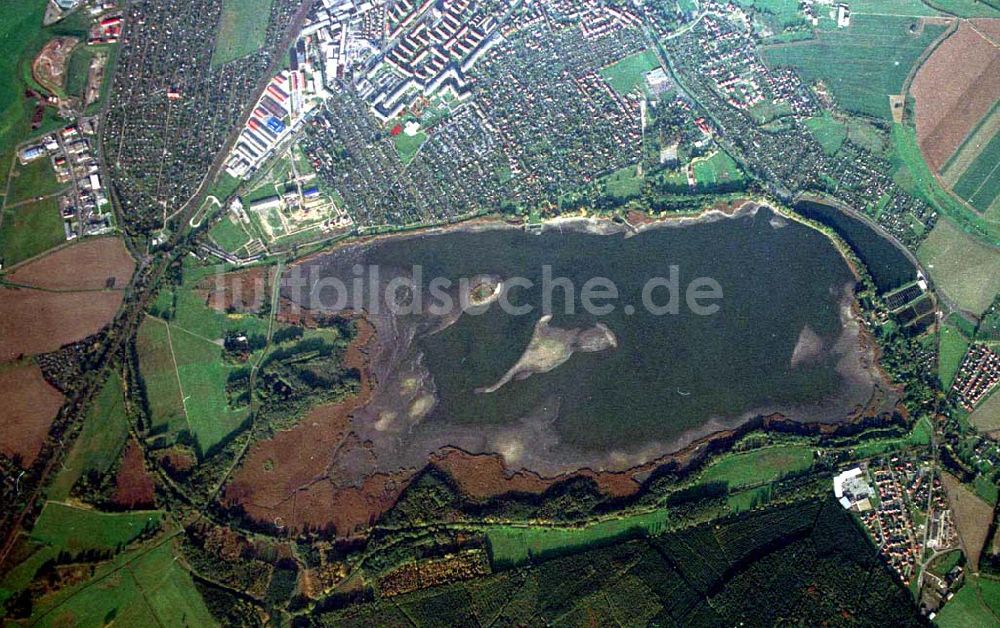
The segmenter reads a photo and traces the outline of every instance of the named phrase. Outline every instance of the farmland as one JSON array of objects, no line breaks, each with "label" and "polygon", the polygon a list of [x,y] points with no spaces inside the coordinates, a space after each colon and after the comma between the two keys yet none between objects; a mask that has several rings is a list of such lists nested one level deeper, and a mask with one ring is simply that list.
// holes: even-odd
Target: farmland
[{"label": "farmland", "polygon": [[33,462],[46,438],[50,425],[63,402],[63,396],[45,381],[38,367],[31,363],[18,364],[0,364],[0,389],[4,401],[0,406],[0,423],[4,428],[0,433],[0,452],[8,456],[18,456],[24,468]]},{"label": "farmland", "polygon": [[920,147],[932,170],[939,171],[1000,98],[1000,58],[993,43],[969,22],[963,22],[927,59],[918,70],[911,86],[911,93],[916,100],[916,128]]},{"label": "farmland", "polygon": [[65,236],[62,219],[56,199],[49,198],[41,201],[28,202],[2,210],[2,224],[0,224],[0,257],[5,267],[18,263],[38,255],[64,242]]},{"label": "farmland", "polygon": [[957,326],[946,323],[941,326],[938,370],[941,383],[945,390],[950,388],[955,376],[969,346],[970,341]]},{"label": "farmland", "polygon": [[50,160],[43,157],[24,165],[17,162],[10,175],[7,185],[6,205],[9,206],[44,196],[48,196],[63,189],[67,185],[58,183]]},{"label": "farmland", "polygon": [[44,507],[31,533],[32,539],[40,543],[73,553],[89,550],[111,551],[130,542],[148,528],[159,528],[161,515],[158,511],[140,511],[132,513],[106,513],[76,507],[50,501]]},{"label": "farmland", "polygon": [[30,289],[17,289],[0,287],[0,361],[6,361],[22,355],[32,355],[53,351],[68,343],[77,341],[95,333],[111,321],[122,302],[122,293],[117,291],[71,292],[52,292]]},{"label": "farmland", "polygon": [[944,628],[960,628],[968,626],[982,626],[995,625],[1000,614],[1000,583],[985,576],[970,576],[966,583],[945,606],[935,620],[935,624]]},{"label": "farmland", "polygon": [[987,539],[992,515],[992,507],[990,506],[952,475],[944,472],[942,479],[950,505],[954,512],[956,526],[967,556],[969,565],[978,565],[981,552]]},{"label": "farmland", "polygon": [[126,287],[134,267],[134,262],[121,240],[115,237],[88,238],[19,267],[6,278],[12,283],[50,290],[100,290],[110,286],[120,289]]},{"label": "farmland", "polygon": [[[954,187],[954,191],[971,205],[980,211],[985,212],[993,206],[1000,193],[1000,133],[997,133],[961,176]],[[1000,75],[1000,67],[997,74]]]},{"label": "farmland", "polygon": [[659,63],[655,53],[650,49],[625,58],[601,70],[601,74],[610,86],[621,95],[627,95],[642,85],[644,74],[658,67]]},{"label": "farmland", "polygon": [[943,188],[922,157],[914,129],[903,124],[894,124],[891,131],[892,149],[892,160],[896,167],[893,178],[898,185],[918,198],[922,198],[941,213],[948,217],[965,232],[972,233],[996,247],[1000,245],[1000,226],[983,218],[979,213],[967,207]]},{"label": "farmland", "polygon": [[244,57],[260,49],[263,45],[273,0],[224,0],[222,14],[216,38],[216,44],[212,59],[212,66],[219,66]]},{"label": "farmland", "polygon": [[989,143],[992,137],[1000,132],[1000,100],[968,135],[956,151],[941,168],[941,177],[944,185],[951,189],[969,166]]},{"label": "farmland", "polygon": [[174,558],[171,541],[165,540],[149,548],[143,548],[124,554],[96,570],[94,577],[78,586],[63,590],[37,603],[32,619],[33,625],[61,625],[70,619],[77,625],[101,625],[110,621],[124,625],[173,625],[179,623],[201,626],[216,624],[201,598],[190,576]]},{"label": "farmland", "polygon": [[916,22],[910,18],[890,16],[856,15],[848,29],[818,33],[816,40],[769,47],[762,50],[763,57],[770,66],[787,66],[796,68],[807,81],[822,80],[832,91],[839,107],[851,112],[890,119],[888,95],[899,94],[907,75],[921,54],[944,30],[943,25],[925,24],[914,35],[910,30]]},{"label": "farmland", "polygon": [[128,435],[128,425],[124,410],[124,394],[120,378],[117,374],[112,374],[85,417],[83,427],[58,474],[48,490],[48,498],[57,501],[66,501],[74,484],[87,473],[94,472],[103,475],[111,466],[120,454]]},{"label": "farmland", "polygon": [[21,81],[20,60],[32,39],[38,34],[47,3],[36,0],[23,2],[7,3],[4,7],[5,14],[0,29],[0,39],[3,43],[4,54],[0,55],[0,172],[6,172],[15,146],[29,129],[30,117],[29,107],[23,98],[23,88]]},{"label": "farmland", "polygon": [[161,320],[147,317],[140,326],[137,339],[137,349],[140,361],[140,368],[149,405],[150,418],[155,431],[176,434],[187,427],[187,422],[179,386],[171,345],[169,341],[167,324]]},{"label": "farmland", "polygon": [[977,315],[984,312],[1000,289],[1000,253],[994,248],[978,242],[958,229],[946,220],[940,220],[917,252],[918,257],[928,269],[937,286],[962,307]]},{"label": "farmland", "polygon": [[1000,430],[1000,394],[994,393],[981,403],[969,417],[969,421],[979,430],[985,432],[994,432]]}]

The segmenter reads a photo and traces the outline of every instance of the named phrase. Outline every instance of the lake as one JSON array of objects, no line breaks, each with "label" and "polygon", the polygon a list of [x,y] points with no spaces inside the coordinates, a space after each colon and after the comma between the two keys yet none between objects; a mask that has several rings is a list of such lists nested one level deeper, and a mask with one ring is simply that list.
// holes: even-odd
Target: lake
[{"label": "lake", "polygon": [[828,204],[810,201],[801,201],[795,205],[795,210],[805,217],[825,225],[835,230],[855,252],[860,260],[868,269],[877,290],[881,293],[890,291],[916,279],[916,268],[902,250],[888,239],[878,233],[864,221]]},{"label": "lake", "polygon": [[[419,466],[429,453],[447,444],[473,452],[500,452],[510,465],[553,474],[581,467],[626,468],[668,453],[706,434],[738,424],[753,416],[777,412],[799,421],[846,421],[872,403],[891,406],[893,399],[871,367],[873,358],[851,313],[853,274],[828,237],[815,230],[762,209],[735,217],[666,223],[634,235],[593,233],[577,225],[548,226],[540,235],[504,228],[388,238],[342,248],[302,263],[309,287],[305,295],[283,294],[309,308],[332,303],[335,309],[350,309],[361,292],[382,295],[363,306],[379,333],[379,346],[371,358],[378,385],[372,403],[355,418],[355,432],[370,443],[378,470],[408,465]],[[531,311],[516,315],[504,311],[501,300],[490,301],[478,311],[433,311],[427,296],[433,278],[469,278],[479,297],[502,293],[503,303]],[[596,276],[617,287],[618,298],[598,301],[606,308],[597,313],[582,308],[581,288]],[[653,313],[643,305],[643,291],[657,305],[664,305],[674,285],[649,288],[651,280],[675,277],[679,306],[675,311]],[[715,305],[713,313],[691,311],[684,296],[692,281],[703,294],[716,294],[705,285],[710,279],[722,296],[701,299],[694,306]],[[419,287],[384,296],[384,289],[398,279],[411,276],[414,265],[420,265]],[[348,294],[346,307],[325,280],[341,278]],[[390,313],[389,303],[406,303],[414,312]],[[566,308],[566,285],[572,285],[574,309]],[[457,300],[469,288],[452,287],[448,293]]]}]

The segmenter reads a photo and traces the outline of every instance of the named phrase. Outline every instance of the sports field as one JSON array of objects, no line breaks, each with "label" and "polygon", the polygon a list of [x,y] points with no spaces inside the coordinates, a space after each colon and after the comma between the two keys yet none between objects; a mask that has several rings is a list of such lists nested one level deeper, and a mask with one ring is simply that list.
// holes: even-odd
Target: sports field
[{"label": "sports field", "polygon": [[3,220],[0,226],[0,254],[5,268],[11,265],[40,254],[65,241],[65,234],[57,200],[52,198],[41,201],[27,203],[3,210]]},{"label": "sports field", "polygon": [[273,0],[224,0],[219,28],[212,60],[212,66],[219,66],[248,55],[258,50],[263,46]]},{"label": "sports field", "polygon": [[624,95],[630,93],[642,84],[644,74],[660,66],[655,53],[650,49],[645,51],[626,57],[615,63],[602,69],[600,73],[607,83],[618,93]]},{"label": "sports field", "polygon": [[788,66],[796,68],[807,82],[822,80],[832,92],[839,106],[848,111],[891,120],[888,96],[899,93],[908,74],[920,55],[946,28],[941,25],[926,24],[915,33],[910,33],[916,22],[911,18],[885,15],[855,15],[849,28],[820,32],[815,40],[773,46],[762,49],[763,58],[771,66]]},{"label": "sports field", "polygon": [[697,159],[693,164],[695,178],[699,186],[704,186],[709,188],[721,185],[731,184],[743,180],[743,174],[738,165],[725,151],[717,151],[706,159]]},{"label": "sports field", "polygon": [[953,189],[955,193],[981,212],[986,212],[994,203],[1000,195],[1000,133],[997,133],[977,157],[964,172],[958,180]]},{"label": "sports field", "polygon": [[935,283],[962,308],[978,316],[982,314],[1000,291],[1000,250],[979,242],[958,229],[947,220],[941,219],[917,251],[917,256],[928,270]]},{"label": "sports field", "polygon": [[251,237],[247,234],[242,225],[238,224],[236,219],[230,215],[227,215],[212,228],[209,234],[211,238],[219,246],[227,251],[232,252],[238,251],[251,241]]},{"label": "sports field", "polygon": [[400,133],[393,138],[394,144],[400,159],[403,164],[408,164],[414,157],[419,149],[427,138],[427,134],[421,130],[411,136],[404,132]]}]

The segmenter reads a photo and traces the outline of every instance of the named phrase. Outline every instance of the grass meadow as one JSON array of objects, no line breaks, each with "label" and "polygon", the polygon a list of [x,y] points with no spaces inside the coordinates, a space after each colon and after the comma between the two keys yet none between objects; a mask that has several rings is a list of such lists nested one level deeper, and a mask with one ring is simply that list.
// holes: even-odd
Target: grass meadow
[{"label": "grass meadow", "polygon": [[944,30],[945,26],[926,24],[916,33],[910,33],[916,21],[907,17],[880,15],[854,15],[849,28],[820,32],[814,40],[764,48],[761,53],[769,66],[788,66],[796,68],[807,82],[822,80],[833,93],[839,106],[850,112],[887,119],[891,118],[888,96],[900,93],[907,75],[921,54]]},{"label": "grass meadow", "polygon": [[263,47],[273,0],[224,0],[221,18],[212,59],[212,66],[220,66],[253,53]]}]

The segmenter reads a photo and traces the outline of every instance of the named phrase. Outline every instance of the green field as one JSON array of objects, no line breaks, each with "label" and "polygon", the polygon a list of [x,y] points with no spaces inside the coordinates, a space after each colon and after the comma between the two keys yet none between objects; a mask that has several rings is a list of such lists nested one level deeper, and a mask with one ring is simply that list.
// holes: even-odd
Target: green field
[{"label": "green field", "polygon": [[1000,194],[1000,133],[997,133],[977,157],[962,174],[953,189],[955,193],[981,212],[985,212],[989,209]]},{"label": "green field", "polygon": [[88,79],[90,63],[94,55],[93,50],[85,44],[77,46],[71,54],[66,73],[66,92],[70,95],[79,98],[84,97]]},{"label": "green field", "polygon": [[714,153],[706,159],[700,159],[694,162],[693,166],[695,178],[699,186],[712,187],[737,182],[743,180],[743,174],[738,165],[728,154],[721,150]]},{"label": "green field", "polygon": [[264,45],[273,0],[224,0],[221,18],[212,59],[212,66],[219,66],[254,53]]},{"label": "green field", "polygon": [[230,367],[223,363],[222,347],[171,324],[171,343],[177,359],[177,371],[185,401],[184,405],[191,428],[203,452],[222,441],[230,433],[241,425],[247,415],[247,408],[230,409],[225,389]]},{"label": "green field", "polygon": [[805,125],[820,144],[825,154],[830,155],[834,155],[842,145],[847,136],[847,130],[844,124],[835,120],[828,112],[824,112],[822,115],[809,118],[804,121]]},{"label": "green field", "polygon": [[732,489],[772,482],[789,472],[803,471],[811,467],[813,460],[813,451],[810,447],[794,445],[769,447],[742,453],[727,454],[711,465],[699,476],[699,482],[724,482]]},{"label": "green field", "polygon": [[904,16],[935,16],[945,14],[950,14],[962,17],[1000,17],[1000,5],[994,0],[878,0],[856,0],[850,3],[851,13],[855,15],[862,14],[884,14]]},{"label": "green field", "polygon": [[101,474],[105,473],[118,457],[128,437],[128,424],[123,402],[124,394],[120,378],[116,373],[112,373],[94,403],[89,410],[80,433],[76,439],[61,469],[50,486],[48,496],[51,500],[62,501],[68,497],[73,486],[80,477],[93,470]]},{"label": "green field", "polygon": [[660,66],[655,51],[650,49],[624,58],[617,62],[604,68],[600,72],[605,81],[617,92],[622,95],[629,94],[642,84],[644,74]]},{"label": "green field", "polygon": [[976,234],[979,239],[984,240],[996,246],[1000,246],[1000,227],[968,208],[941,187],[924,160],[919,148],[914,129],[903,125],[894,124],[891,133],[893,148],[893,161],[898,167],[893,176],[895,182],[908,192],[922,198],[943,214],[947,216],[965,232]]},{"label": "green field", "polygon": [[918,446],[926,446],[930,444],[933,431],[928,419],[922,418],[913,428],[908,435],[896,438],[881,438],[862,442],[851,449],[852,456],[856,458],[865,458],[883,455],[891,452]]},{"label": "green field", "polygon": [[944,12],[962,17],[981,17],[1000,18],[1000,4],[995,0],[925,0],[928,4]]},{"label": "green field", "polygon": [[29,132],[31,112],[24,100],[19,68],[21,59],[30,44],[40,31],[41,23],[47,3],[43,0],[2,0],[3,18],[0,22],[0,37],[3,53],[0,57],[0,171],[6,172],[15,146]]},{"label": "green field", "polygon": [[940,338],[938,371],[942,387],[946,390],[950,389],[965,354],[968,349],[970,342],[958,328],[946,323],[941,327]]},{"label": "green field", "polygon": [[244,229],[232,216],[227,214],[224,218],[217,223],[209,232],[210,237],[222,248],[230,252],[236,252],[250,242],[251,238]]},{"label": "green field", "polygon": [[206,607],[191,577],[174,558],[172,544],[168,541],[152,548],[133,551],[101,566],[90,580],[67,590],[61,590],[53,597],[36,606],[31,625],[51,626],[58,625],[98,626],[114,624],[124,626],[212,626],[218,624]]},{"label": "green field", "polygon": [[1000,582],[983,577],[973,576],[970,576],[966,583],[944,607],[935,618],[934,623],[944,628],[963,628],[971,626],[994,626],[1000,623]]},{"label": "green field", "polygon": [[772,17],[768,21],[774,28],[779,29],[783,27],[798,25],[805,22],[805,18],[803,14],[799,9],[799,3],[785,0],[738,0],[737,4],[746,7],[753,6],[762,12],[767,14]]},{"label": "green field", "polygon": [[978,316],[982,314],[1000,291],[1000,251],[993,247],[983,244],[962,232],[945,219],[939,221],[917,251],[918,257],[927,268],[935,284],[960,306]]},{"label": "green field", "polygon": [[166,432],[169,441],[185,430],[189,431],[203,453],[217,445],[244,422],[249,409],[230,407],[226,390],[226,382],[231,370],[237,367],[227,363],[223,356],[222,340],[227,330],[238,329],[255,334],[266,335],[267,323],[265,319],[249,316],[228,315],[215,311],[206,305],[204,296],[192,287],[213,271],[214,267],[197,268],[188,264],[184,271],[185,283],[173,290],[173,299],[165,297],[157,300],[156,311],[171,317],[169,321],[149,318],[140,327],[138,345],[140,363],[155,430]]},{"label": "green field", "polygon": [[822,80],[833,93],[839,106],[848,111],[891,120],[888,95],[899,94],[908,74],[920,55],[944,30],[944,26],[926,24],[921,34],[911,34],[909,29],[915,22],[905,17],[874,15],[855,15],[849,28],[822,32],[813,41],[768,47],[761,51],[769,66],[790,66],[796,68],[806,81]]},{"label": "green field", "polygon": [[113,550],[128,543],[137,537],[148,527],[159,527],[161,516],[160,511],[135,511],[127,513],[107,513],[70,506],[52,501],[46,503],[31,532],[32,539],[39,543],[45,544],[73,553],[88,550]]},{"label": "green field", "polygon": [[986,400],[982,402],[969,417],[969,422],[982,432],[990,432],[1000,430],[1000,395],[995,390]]},{"label": "green field", "polygon": [[51,198],[42,201],[23,204],[11,209],[3,210],[2,225],[0,225],[0,256],[5,267],[9,266],[40,254],[64,242],[65,234],[57,200]]},{"label": "green field", "polygon": [[930,571],[939,577],[943,577],[960,562],[962,555],[962,551],[957,549],[936,558],[929,566]]},{"label": "green field", "polygon": [[653,512],[606,521],[583,527],[532,527],[498,526],[490,528],[486,533],[491,558],[495,564],[510,566],[525,564],[533,560],[584,549],[591,546],[643,535],[655,535],[664,529],[668,518],[666,510],[658,510]]},{"label": "green field", "polygon": [[39,197],[53,194],[67,187],[67,184],[61,184],[57,181],[51,160],[47,157],[42,157],[24,165],[17,163],[8,181],[8,188],[6,205],[11,205]]},{"label": "green field", "polygon": [[147,317],[140,326],[136,341],[141,373],[149,406],[153,433],[163,432],[173,434],[187,428],[187,422],[169,341],[167,325],[162,321]]},{"label": "green field", "polygon": [[602,181],[606,187],[608,194],[623,199],[638,197],[642,192],[644,184],[644,178],[637,175],[637,168],[634,164],[616,171],[606,177]]},{"label": "green field", "polygon": [[404,132],[400,133],[393,138],[394,144],[400,159],[403,164],[408,164],[414,157],[419,149],[427,138],[427,134],[423,131],[419,131],[412,136],[408,135]]}]

